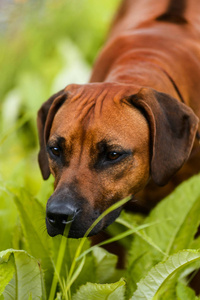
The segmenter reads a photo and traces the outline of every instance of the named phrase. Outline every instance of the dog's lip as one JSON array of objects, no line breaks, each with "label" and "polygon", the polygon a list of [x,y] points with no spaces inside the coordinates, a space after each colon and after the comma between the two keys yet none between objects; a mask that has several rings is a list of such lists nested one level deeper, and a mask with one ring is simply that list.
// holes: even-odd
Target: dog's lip
[{"label": "dog's lip", "polygon": [[[73,222],[71,222],[71,225],[69,229],[68,236],[66,237],[73,238],[83,238],[86,233],[88,229],[89,228],[81,228],[81,232],[77,227],[77,229],[71,228]],[[47,233],[52,237],[54,237],[58,235],[63,235],[64,233],[64,228],[57,228],[53,226],[50,223],[46,217],[46,221]],[[99,232],[104,228],[102,220],[97,224],[96,224],[94,228],[89,232],[88,237],[91,236],[95,235]]]}]

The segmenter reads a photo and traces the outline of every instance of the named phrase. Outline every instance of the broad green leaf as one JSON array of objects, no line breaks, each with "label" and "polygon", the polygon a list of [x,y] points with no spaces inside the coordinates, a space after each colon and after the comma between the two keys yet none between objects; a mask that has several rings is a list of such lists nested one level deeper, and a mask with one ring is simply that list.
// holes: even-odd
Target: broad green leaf
[{"label": "broad green leaf", "polygon": [[[191,248],[192,242],[198,226],[199,225],[200,203],[200,176],[198,175],[181,184],[171,195],[170,195],[163,200],[155,207],[147,218],[146,218],[144,223],[155,223],[154,225],[150,226],[143,230],[143,236],[139,237],[139,235],[135,236],[134,240],[131,246],[129,260],[129,265],[127,275],[129,288],[128,289],[133,292],[136,287],[136,283],[156,264],[166,258],[170,255],[182,249]],[[156,249],[155,245],[164,252],[162,253]],[[154,245],[149,243],[149,240],[153,241]]]},{"label": "broad green leaf", "polygon": [[200,247],[200,236],[198,236],[198,237],[194,239],[191,243],[191,248],[194,249],[199,249]]},{"label": "broad green leaf", "polygon": [[104,249],[99,247],[95,247],[94,249],[93,247],[93,254],[95,259],[96,275],[97,279],[99,283],[109,283],[113,276],[114,276],[116,269],[117,260],[117,256],[113,254],[110,253]]},{"label": "broad green leaf", "polygon": [[80,287],[80,288],[77,293],[73,295],[72,300],[86,300],[84,299],[91,300],[122,300],[126,298],[124,298],[125,288],[125,284],[124,280],[123,280],[118,281],[118,282],[110,284],[96,284],[88,283],[85,285]]},{"label": "broad green leaf", "polygon": [[5,252],[0,252],[0,295],[1,295],[7,285],[11,280],[15,271],[14,258],[7,255],[6,254]]},{"label": "broad green leaf", "polygon": [[[172,238],[167,250],[169,254],[172,254],[180,250],[187,248],[191,248],[195,234],[196,233],[199,226],[200,220],[199,216],[200,212],[200,191],[198,196],[198,193],[195,198],[195,194],[194,196],[194,202],[190,201],[192,202],[190,207],[188,207],[187,214],[185,214],[183,219],[179,226],[177,226],[177,231]],[[199,182],[200,184],[200,179]],[[199,247],[200,249],[200,244]]]},{"label": "broad green leaf", "polygon": [[16,222],[17,217],[17,213],[15,205],[13,205],[13,201],[12,196],[7,190],[5,186],[5,182],[0,181],[0,226],[1,230],[0,239],[0,251],[7,249],[12,247],[12,238]]},{"label": "broad green leaf", "polygon": [[182,283],[180,282],[179,281],[176,288],[177,300],[196,300],[200,298],[196,297],[195,292],[195,291],[190,288]]},{"label": "broad green leaf", "polygon": [[[106,230],[109,234],[111,236],[115,237],[123,233],[127,230],[127,226],[121,223],[124,221],[133,226],[130,228],[136,227],[141,224],[144,220],[144,216],[138,214],[134,214],[123,210],[120,215],[115,222],[110,225]],[[133,239],[133,235],[129,235],[124,238],[120,239],[119,242],[125,249],[129,250],[131,244]]]},{"label": "broad green leaf", "polygon": [[27,247],[27,251],[41,262],[41,266],[44,271],[45,277],[45,282],[47,289],[47,295],[49,292],[52,280],[54,270],[52,262],[52,246],[50,237],[47,236],[45,228],[45,215],[43,206],[34,198],[29,194],[22,188],[10,188],[14,196],[14,200],[16,205],[19,212],[21,222],[24,234]]},{"label": "broad green leaf", "polygon": [[[7,272],[5,272],[4,277],[4,282],[7,278],[9,281],[5,287],[3,292],[4,300],[30,300],[28,299],[36,300],[41,299],[46,300],[44,289],[43,275],[41,269],[40,265],[37,260],[22,250],[17,250],[9,249],[0,253],[0,274],[7,268]],[[1,289],[3,286],[1,281],[1,283]]]},{"label": "broad green leaf", "polygon": [[80,261],[78,266],[76,266],[76,268],[73,273],[71,277],[67,281],[65,289],[65,294],[68,294],[72,285],[76,280],[80,274],[82,270],[85,263],[85,261],[86,257],[84,256],[81,261]]},{"label": "broad green leaf", "polygon": [[77,262],[73,274],[71,278],[72,278],[78,274],[80,274],[79,275],[73,283],[73,284],[71,287],[71,293],[74,293],[79,287],[88,282],[94,283],[97,282],[96,267],[93,255],[91,254],[89,254],[89,255],[85,257],[83,266],[82,264],[81,266],[81,260]]},{"label": "broad green leaf", "polygon": [[[141,225],[134,226],[134,225],[130,223],[126,223],[128,222],[124,220],[119,218],[117,221],[118,222],[121,224],[125,225],[128,228],[132,228],[129,230],[133,233],[132,234],[134,233],[139,237],[144,240],[144,242],[148,243],[148,244],[154,248],[162,254],[166,255],[166,253],[165,253],[159,248],[157,244],[155,244],[151,238],[151,237],[148,236],[143,229],[147,228],[151,226],[157,225],[161,222],[159,221],[150,223],[146,223]],[[126,235],[126,232],[125,230],[125,233],[121,234],[123,235]],[[128,234],[128,231],[127,232]]]},{"label": "broad green leaf", "polygon": [[182,269],[184,269],[189,264],[200,260],[200,251],[192,250],[184,250],[172,255],[164,262],[162,262],[153,267],[145,277],[141,279],[141,280],[137,285],[137,289],[132,296],[131,300],[149,300],[158,299],[159,294],[168,280],[170,280],[171,276]]}]

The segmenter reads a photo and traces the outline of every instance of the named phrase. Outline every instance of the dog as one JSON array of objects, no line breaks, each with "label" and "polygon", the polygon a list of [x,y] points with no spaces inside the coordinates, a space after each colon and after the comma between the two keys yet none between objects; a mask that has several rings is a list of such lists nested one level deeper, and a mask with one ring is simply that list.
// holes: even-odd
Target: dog
[{"label": "dog", "polygon": [[[161,199],[168,194],[182,181],[199,172],[200,168],[199,128],[200,104],[200,2],[193,0],[162,0],[125,0],[121,5],[112,25],[107,41],[94,66],[90,82],[84,85],[71,84],[47,100],[39,110],[37,120],[40,144],[39,163],[43,177],[47,179],[51,173],[55,178],[55,190],[47,202],[46,215],[46,224],[48,233],[51,237],[63,233],[66,224],[71,224],[68,236],[72,238],[81,238],[98,216],[114,203],[128,196],[135,200],[128,203],[124,208],[147,212]],[[91,230],[90,235],[95,235],[112,223],[120,214],[122,206],[107,215]]]}]

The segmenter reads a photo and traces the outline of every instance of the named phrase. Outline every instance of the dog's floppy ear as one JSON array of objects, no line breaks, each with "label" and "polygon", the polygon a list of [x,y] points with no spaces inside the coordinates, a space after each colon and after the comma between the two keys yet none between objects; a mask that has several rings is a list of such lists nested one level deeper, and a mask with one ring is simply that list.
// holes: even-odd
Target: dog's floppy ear
[{"label": "dog's floppy ear", "polygon": [[167,94],[158,92],[150,88],[142,88],[137,94],[130,97],[129,100],[133,105],[141,110],[147,119],[150,127],[151,149],[152,153],[151,162],[151,176],[155,183],[162,186],[166,184],[169,180],[181,167],[188,158],[190,154],[193,144],[198,125],[199,120],[192,110],[184,104]]},{"label": "dog's floppy ear", "polygon": [[49,178],[50,172],[46,150],[46,143],[48,139],[53,119],[56,113],[60,107],[66,99],[66,94],[63,89],[61,91],[55,94],[48,99],[41,107],[38,112],[37,121],[38,133],[39,137],[40,149],[38,156],[39,165],[42,173],[42,175],[45,180]]}]

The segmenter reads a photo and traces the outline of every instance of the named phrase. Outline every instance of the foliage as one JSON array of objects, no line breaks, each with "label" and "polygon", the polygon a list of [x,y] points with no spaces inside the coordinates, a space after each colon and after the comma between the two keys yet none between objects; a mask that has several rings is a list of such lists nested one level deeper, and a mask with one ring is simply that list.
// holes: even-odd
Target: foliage
[{"label": "foliage", "polygon": [[128,252],[127,263],[123,271],[117,268],[117,257],[99,246],[91,247],[90,242],[86,237],[79,240],[68,239],[61,237],[50,238],[47,234],[45,224],[45,204],[53,189],[53,178],[43,183],[37,163],[38,144],[36,126],[36,114],[41,104],[54,92],[71,82],[84,83],[89,77],[90,67],[105,36],[111,16],[119,1],[75,0],[63,0],[23,1],[18,0],[13,6],[7,6],[7,19],[0,31],[0,45],[1,51],[0,64],[1,68],[0,109],[0,206],[0,299],[17,299],[21,300],[40,299],[70,299],[74,300],[85,299],[128,299],[195,300],[200,299],[190,287],[190,276],[200,268],[200,237],[195,237],[200,221],[200,176],[196,176],[179,186],[172,194],[161,201],[148,217],[123,212],[114,224],[109,227],[108,231],[112,237],[110,241],[119,241]]},{"label": "foliage", "polygon": [[[175,253],[180,250],[184,249],[193,248],[193,243],[195,234],[199,225],[200,197],[198,182],[198,177],[194,177],[186,183],[181,185],[169,196],[158,205],[150,214],[150,216],[144,221],[148,223],[156,220],[159,222],[154,226],[148,227],[141,235],[136,237],[134,240],[130,250],[130,257],[128,269],[131,275],[129,283],[132,289],[141,278],[146,275],[150,268],[159,262],[166,259],[170,255]],[[150,241],[156,242],[158,249],[151,245]],[[144,234],[148,237],[148,241],[144,239]]]},{"label": "foliage", "polygon": [[5,300],[10,299],[22,299],[26,300],[31,299],[46,299],[44,291],[44,285],[42,273],[40,266],[37,260],[25,252],[26,251],[9,249],[0,253],[0,258],[1,288],[0,286],[1,295],[3,291],[3,296]]},{"label": "foliage", "polygon": [[[199,268],[200,262],[200,251],[193,248],[200,248],[200,241],[195,235],[199,225],[200,199],[200,191],[198,187],[200,183],[200,176],[198,175],[183,183],[169,196],[165,199],[152,211],[150,215],[137,225],[135,215],[124,213],[117,219],[117,223],[122,225],[121,231],[114,239],[124,238],[128,235],[132,235],[132,242],[129,246],[129,254],[127,268],[121,271],[116,268],[117,257],[98,246],[91,247],[88,238],[78,240],[68,239],[64,237],[50,238],[43,230],[45,225],[44,220],[44,205],[28,193],[25,189],[9,185],[3,188],[11,198],[16,207],[20,218],[20,229],[13,224],[14,235],[11,243],[17,250],[11,250],[1,251],[0,270],[0,290],[2,299],[7,299],[11,288],[13,295],[19,290],[21,285],[27,285],[27,290],[30,290],[32,299],[37,299],[37,295],[33,294],[32,289],[36,294],[35,283],[27,277],[32,276],[37,280],[38,292],[42,298],[55,299],[55,292],[59,290],[58,299],[84,299],[87,293],[89,299],[139,299],[181,299],[182,295],[188,295],[188,299],[198,299],[194,293],[188,286],[188,275]],[[22,282],[18,278],[26,279],[27,283]],[[105,214],[110,212],[109,208]],[[23,271],[26,265],[27,270]],[[129,200],[125,199],[123,203]],[[35,271],[37,275],[33,276]]]}]

